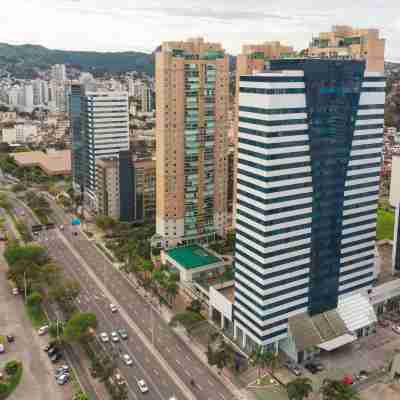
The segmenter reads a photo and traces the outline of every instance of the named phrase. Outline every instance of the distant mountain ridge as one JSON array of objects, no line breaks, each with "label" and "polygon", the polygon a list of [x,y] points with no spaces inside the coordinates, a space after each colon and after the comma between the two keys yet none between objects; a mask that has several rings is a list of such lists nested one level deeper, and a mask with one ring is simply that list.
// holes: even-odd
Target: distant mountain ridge
[{"label": "distant mountain ridge", "polygon": [[[83,71],[96,72],[124,73],[130,71],[135,71],[153,76],[154,74],[155,52],[159,50],[160,46],[152,53],[138,52],[134,51],[116,52],[76,51],[49,49],[40,45],[24,44],[26,45],[13,45],[5,43],[0,43],[0,69],[4,68],[14,76],[18,78],[31,78],[35,76],[35,70],[39,68],[47,68],[52,65],[57,64],[68,64],[77,67]],[[230,70],[235,69],[236,61],[236,57],[230,56]]]},{"label": "distant mountain ridge", "polygon": [[83,71],[103,70],[113,73],[132,71],[143,72],[153,76],[154,72],[154,54],[134,51],[118,52],[75,51],[49,49],[40,45],[12,45],[5,43],[0,43],[0,67],[4,67],[11,72],[28,72],[37,68],[45,68],[55,64],[68,64],[79,67]]}]

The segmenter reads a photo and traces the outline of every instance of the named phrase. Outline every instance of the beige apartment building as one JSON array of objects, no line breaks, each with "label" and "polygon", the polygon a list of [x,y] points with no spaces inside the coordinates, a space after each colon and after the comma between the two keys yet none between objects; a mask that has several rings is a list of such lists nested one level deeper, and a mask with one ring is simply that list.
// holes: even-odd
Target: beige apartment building
[{"label": "beige apartment building", "polygon": [[96,184],[97,210],[98,214],[111,217],[117,220],[120,218],[120,190],[119,163],[118,158],[113,158],[109,159],[100,159],[96,160]]},{"label": "beige apartment building", "polygon": [[157,173],[156,208],[156,230],[162,246],[167,247],[195,241],[206,241],[214,238],[216,234],[224,237],[227,223],[227,168],[229,81],[229,59],[221,45],[217,43],[207,43],[201,37],[180,42],[164,42],[156,57],[156,169]]},{"label": "beige apartment building", "polygon": [[385,39],[379,38],[379,29],[358,29],[348,26],[334,25],[331,32],[321,32],[318,36],[313,38],[307,51],[309,57],[339,57],[366,60],[366,68],[368,72],[384,72],[384,61]]}]

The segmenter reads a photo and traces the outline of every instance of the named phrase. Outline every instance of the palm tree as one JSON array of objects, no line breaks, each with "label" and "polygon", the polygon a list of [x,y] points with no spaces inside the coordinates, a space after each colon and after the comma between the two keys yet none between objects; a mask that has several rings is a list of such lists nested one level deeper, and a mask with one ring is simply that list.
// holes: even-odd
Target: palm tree
[{"label": "palm tree", "polygon": [[169,297],[169,301],[171,305],[173,304],[175,299],[178,294],[179,290],[179,287],[176,281],[172,280],[168,280],[167,286],[166,290]]},{"label": "palm tree", "polygon": [[262,363],[263,365],[263,347],[258,345],[253,350],[250,356],[250,358],[249,360],[251,365],[258,368],[258,378],[260,378],[261,374],[261,369],[263,368]]},{"label": "palm tree", "polygon": [[287,392],[289,400],[302,400],[308,397],[310,393],[312,393],[313,389],[312,387],[311,380],[308,378],[297,378],[287,384],[286,387]]},{"label": "palm tree", "polygon": [[274,352],[270,351],[265,351],[264,354],[263,358],[266,365],[271,371],[271,374],[273,374],[279,363],[278,354]]},{"label": "palm tree", "polygon": [[323,383],[321,389],[322,394],[324,400],[359,400],[360,398],[357,392],[354,387],[348,384],[339,381],[327,379]]}]

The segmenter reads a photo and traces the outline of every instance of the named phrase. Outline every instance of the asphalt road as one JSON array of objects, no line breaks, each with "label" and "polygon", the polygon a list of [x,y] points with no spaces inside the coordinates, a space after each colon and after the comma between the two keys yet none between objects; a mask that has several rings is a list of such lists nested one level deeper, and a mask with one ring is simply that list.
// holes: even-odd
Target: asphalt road
[{"label": "asphalt road", "polygon": [[[167,399],[174,394],[179,400],[184,398],[182,392],[171,376],[175,374],[192,393],[192,398],[204,400],[226,400],[234,398],[232,394],[208,369],[191,351],[188,345],[179,338],[170,328],[158,313],[153,311],[154,306],[145,301],[125,278],[91,242],[77,230],[69,226],[70,220],[59,207],[53,205],[57,222],[65,224],[66,228],[62,233],[64,240],[59,239],[56,234],[48,232],[47,237],[43,242],[49,249],[50,254],[79,281],[84,289],[80,301],[83,309],[91,309],[96,313],[99,319],[99,330],[109,332],[123,326],[128,331],[131,339],[126,343],[117,345],[117,352],[127,352],[134,360],[134,366],[121,368],[130,385],[131,398],[141,398],[135,386],[136,378],[145,379],[151,391],[145,395],[149,398],[160,399]],[[155,347],[172,370],[168,373],[157,358],[146,347],[143,340],[131,326],[130,317],[150,342],[154,331],[154,343]],[[109,309],[110,294],[123,309],[124,313],[112,314]],[[101,283],[107,290],[107,296],[101,288]],[[192,379],[196,382],[194,387],[189,384]],[[73,236],[72,231],[78,231],[78,236]],[[78,253],[79,257],[74,256],[74,251]],[[83,266],[82,259],[89,270]],[[65,239],[74,250],[67,245]]]}]

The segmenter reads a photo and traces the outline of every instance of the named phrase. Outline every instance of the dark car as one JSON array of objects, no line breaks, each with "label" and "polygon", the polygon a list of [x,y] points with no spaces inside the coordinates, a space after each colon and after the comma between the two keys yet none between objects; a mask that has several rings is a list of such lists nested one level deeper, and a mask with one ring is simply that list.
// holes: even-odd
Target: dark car
[{"label": "dark car", "polygon": [[379,320],[378,322],[379,326],[383,327],[386,328],[384,327],[389,327],[390,324],[389,321],[385,320]]},{"label": "dark car", "polygon": [[48,356],[51,357],[58,352],[59,352],[58,348],[54,347],[50,347],[50,348],[47,353],[48,353]]},{"label": "dark car", "polygon": [[300,376],[301,374],[300,366],[294,362],[292,361],[286,361],[284,364],[286,368],[290,371],[296,376]]},{"label": "dark car", "polygon": [[6,335],[6,336],[8,343],[10,343],[14,342],[15,339],[13,335],[9,334],[10,335]]},{"label": "dark car", "polygon": [[318,368],[316,364],[310,362],[310,363],[305,364],[305,368],[310,372],[313,374],[316,374],[318,372]]},{"label": "dark car", "polygon": [[54,363],[58,362],[62,357],[62,354],[59,352],[55,352],[50,358],[51,362]]}]

